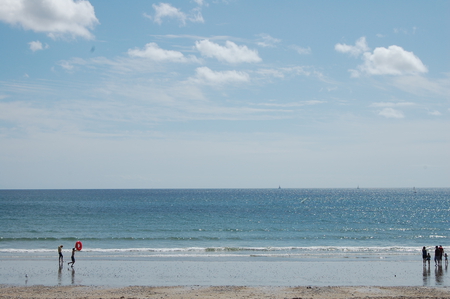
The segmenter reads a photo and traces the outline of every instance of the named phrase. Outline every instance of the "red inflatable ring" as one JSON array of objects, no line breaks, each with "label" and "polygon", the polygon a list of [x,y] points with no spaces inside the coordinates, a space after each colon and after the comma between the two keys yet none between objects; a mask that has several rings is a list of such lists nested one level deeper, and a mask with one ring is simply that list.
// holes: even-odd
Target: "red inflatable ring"
[{"label": "red inflatable ring", "polygon": [[82,249],[82,242],[81,241],[77,241],[75,244],[75,247],[77,251],[81,251]]}]

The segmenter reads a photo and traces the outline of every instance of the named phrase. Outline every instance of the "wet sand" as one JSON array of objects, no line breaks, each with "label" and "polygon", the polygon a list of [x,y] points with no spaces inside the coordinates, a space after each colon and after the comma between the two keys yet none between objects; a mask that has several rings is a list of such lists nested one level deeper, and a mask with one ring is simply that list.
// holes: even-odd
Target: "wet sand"
[{"label": "wet sand", "polygon": [[346,261],[314,260],[300,260],[280,259],[274,260],[257,258],[251,259],[172,259],[135,260],[123,259],[110,260],[86,259],[79,258],[73,268],[68,266],[66,261],[62,267],[58,267],[57,259],[20,259],[12,258],[0,260],[0,284],[20,286],[31,286],[35,285],[54,286],[86,285],[108,287],[147,286],[151,287],[158,286],[247,286],[251,287],[268,286],[283,286],[287,287],[304,286],[391,286],[450,287],[450,278],[448,274],[448,264],[438,268],[433,265],[423,265],[420,260],[358,260]]},{"label": "wet sand", "polygon": [[312,259],[216,258],[138,259],[104,259],[80,257],[73,268],[67,266],[67,260],[62,267],[58,267],[57,259],[12,257],[0,257],[0,298],[187,298],[353,298],[450,298],[450,280],[448,276],[448,264],[438,267],[422,263],[420,259],[405,259],[401,258],[337,260],[329,259]]}]

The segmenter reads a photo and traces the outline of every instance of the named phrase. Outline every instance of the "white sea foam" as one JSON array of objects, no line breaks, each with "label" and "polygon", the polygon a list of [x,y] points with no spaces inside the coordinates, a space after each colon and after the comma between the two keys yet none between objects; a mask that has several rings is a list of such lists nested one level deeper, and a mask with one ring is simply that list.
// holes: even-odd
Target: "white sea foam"
[{"label": "white sea foam", "polygon": [[[217,254],[234,252],[243,254],[248,253],[248,254],[272,252],[274,254],[280,254],[276,252],[281,252],[284,254],[308,254],[351,253],[394,253],[415,253],[421,251],[421,247],[403,247],[399,246],[373,247],[355,247],[323,246],[314,246],[310,247],[197,247],[175,248],[85,248],[81,252],[105,254],[116,253],[143,253],[141,254],[150,253],[158,254],[157,253],[167,254],[174,253],[187,254],[206,253],[211,254],[215,253]],[[55,253],[57,249],[28,249],[5,248],[0,249],[0,253]]]}]

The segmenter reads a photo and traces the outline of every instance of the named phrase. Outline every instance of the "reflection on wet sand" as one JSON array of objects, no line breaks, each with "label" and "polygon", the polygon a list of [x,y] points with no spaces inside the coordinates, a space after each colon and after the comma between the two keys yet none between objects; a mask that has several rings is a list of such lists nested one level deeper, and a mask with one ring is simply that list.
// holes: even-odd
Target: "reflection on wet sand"
[{"label": "reflection on wet sand", "polygon": [[72,268],[71,271],[71,283],[74,284],[75,284],[75,268]]},{"label": "reflection on wet sand", "polygon": [[[444,279],[448,271],[448,261],[446,261],[444,266],[440,263],[436,265],[435,264],[434,271],[435,285],[438,286],[445,285],[445,279]],[[423,286],[429,286],[431,285],[430,280],[432,279],[430,263],[423,263]]]},{"label": "reflection on wet sand", "polygon": [[58,273],[58,284],[59,286],[62,285],[62,274],[63,264],[61,263],[59,264]]}]

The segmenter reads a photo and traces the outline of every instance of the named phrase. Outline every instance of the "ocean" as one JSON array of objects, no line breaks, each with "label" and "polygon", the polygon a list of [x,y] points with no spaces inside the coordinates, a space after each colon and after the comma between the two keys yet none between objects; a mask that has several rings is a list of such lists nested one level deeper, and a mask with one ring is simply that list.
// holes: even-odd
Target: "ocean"
[{"label": "ocean", "polygon": [[64,245],[64,255],[69,258],[71,249],[78,240],[83,243],[83,257],[108,258],[147,258],[200,257],[205,259],[225,257],[312,258],[358,256],[364,258],[396,257],[421,260],[421,248],[426,245],[431,251],[435,245],[449,246],[450,222],[450,189],[356,189],[195,189],[79,190],[0,190],[1,215],[0,220],[0,258],[16,257],[55,258],[58,245]]}]

